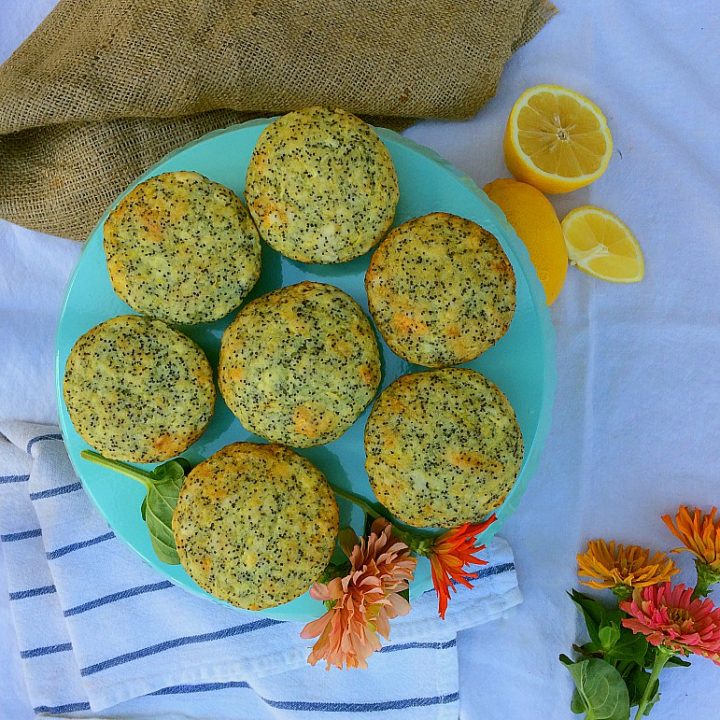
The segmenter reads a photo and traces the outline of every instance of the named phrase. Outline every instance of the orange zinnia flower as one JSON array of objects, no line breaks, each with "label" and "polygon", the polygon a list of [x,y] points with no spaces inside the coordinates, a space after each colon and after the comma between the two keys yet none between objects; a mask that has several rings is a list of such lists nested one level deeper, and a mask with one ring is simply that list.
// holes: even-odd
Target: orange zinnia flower
[{"label": "orange zinnia flower", "polygon": [[720,518],[714,518],[718,508],[714,507],[706,515],[699,508],[694,508],[692,516],[687,506],[681,504],[675,517],[675,525],[669,515],[663,515],[662,519],[670,531],[683,543],[684,547],[674,549],[672,552],[677,553],[686,551],[693,553],[696,557],[696,566],[698,574],[698,586],[696,590],[696,595],[705,595],[711,585],[720,581]]},{"label": "orange zinnia flower", "polygon": [[668,582],[658,585],[642,588],[636,588],[633,592],[632,599],[620,602],[620,608],[631,617],[622,619],[622,625],[637,633],[644,634],[651,645],[664,647],[673,652],[698,654],[712,659],[716,664],[720,664],[720,608],[716,608],[710,599],[692,599],[693,589],[680,584],[674,587]]},{"label": "orange zinnia flower", "polygon": [[610,588],[621,597],[629,596],[630,588],[651,586],[667,581],[680,571],[664,552],[656,552],[651,559],[649,549],[633,545],[624,545],[599,539],[589,541],[586,552],[577,555],[578,575],[594,579],[588,580],[581,580],[582,584],[598,589]]},{"label": "orange zinnia flower", "polygon": [[439,600],[439,616],[444,619],[450,597],[450,589],[456,592],[455,583],[459,583],[467,587],[472,587],[471,581],[477,577],[477,572],[469,572],[465,566],[470,564],[485,565],[486,561],[479,558],[474,554],[485,549],[485,545],[476,546],[477,536],[486,529],[496,518],[494,513],[485,522],[477,524],[466,523],[439,536],[432,544],[427,554],[430,559],[433,584]]},{"label": "orange zinnia flower", "polygon": [[393,537],[391,524],[383,518],[378,518],[373,523],[369,537],[361,540],[351,548],[343,547],[350,560],[351,570],[347,576],[333,579],[327,584],[316,583],[310,590],[311,597],[329,604],[329,610],[320,618],[307,624],[301,633],[302,638],[319,637],[307,660],[312,665],[325,659],[327,670],[331,667],[366,668],[368,656],[381,647],[378,633],[387,639],[390,633],[389,619],[408,613],[411,605],[398,593],[407,589],[413,576],[417,560],[411,556],[409,546]]}]

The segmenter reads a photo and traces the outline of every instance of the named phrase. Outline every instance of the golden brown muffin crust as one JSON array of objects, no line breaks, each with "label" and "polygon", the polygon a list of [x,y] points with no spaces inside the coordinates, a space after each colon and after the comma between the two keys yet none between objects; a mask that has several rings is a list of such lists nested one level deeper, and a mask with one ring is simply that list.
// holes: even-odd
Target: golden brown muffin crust
[{"label": "golden brown muffin crust", "polygon": [[239,607],[254,610],[273,607],[302,595],[320,575],[331,558],[338,530],[338,508],[332,491],[321,472],[308,460],[286,447],[248,443],[235,443],[224,448],[193,469],[184,482],[173,517],[173,529],[180,561],[190,576],[206,591]]}]

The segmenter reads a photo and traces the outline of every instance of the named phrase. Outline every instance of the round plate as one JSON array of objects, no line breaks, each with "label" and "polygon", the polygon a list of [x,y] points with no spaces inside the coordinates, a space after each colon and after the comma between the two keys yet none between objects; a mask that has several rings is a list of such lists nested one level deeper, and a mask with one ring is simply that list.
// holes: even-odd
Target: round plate
[{"label": "round plate", "polygon": [[[516,507],[535,468],[549,426],[555,382],[554,335],[542,288],[524,246],[499,210],[475,184],[434,153],[389,130],[381,128],[377,131],[391,153],[399,177],[400,197],[394,224],[434,211],[445,211],[473,220],[496,235],[514,267],[517,283],[517,310],[508,332],[499,343],[467,366],[483,373],[500,387],[513,405],[524,437],[525,459],[517,481],[482,540],[487,541],[498,530]],[[107,318],[134,312],[113,292],[106,265],[101,232],[110,207],[89,237],[68,288],[57,337],[56,384],[60,424],[71,460],[84,486],[114,531],[160,573],[192,592],[210,598],[179,566],[168,566],[156,558],[140,510],[144,489],[133,481],[81,459],[80,451],[89,447],[73,428],[63,400],[62,387],[65,362],[73,345],[80,335]],[[213,132],[169,155],[141,177],[113,204],[140,182],[152,176],[169,171],[192,170],[231,188],[243,197],[246,169],[256,141],[271,119],[261,119]],[[304,264],[288,260],[263,244],[262,277],[248,299],[305,279],[334,284],[349,294],[367,311],[364,275],[371,253],[339,265]],[[363,433],[369,407],[342,437],[328,445],[301,450],[333,482],[373,498],[364,466]],[[230,412],[218,394],[214,418],[205,434],[183,455],[195,464],[231,442],[259,439],[247,431]],[[235,313],[216,323],[179,327],[205,349],[212,364],[216,366],[222,332]],[[290,603],[258,613],[277,619],[304,621],[321,615],[325,608],[306,594]],[[383,364],[383,389],[400,375],[418,369],[399,358],[381,341]],[[421,558],[411,589],[411,599],[432,587],[428,562]],[[341,501],[341,522],[349,522],[361,533],[362,514]]]}]

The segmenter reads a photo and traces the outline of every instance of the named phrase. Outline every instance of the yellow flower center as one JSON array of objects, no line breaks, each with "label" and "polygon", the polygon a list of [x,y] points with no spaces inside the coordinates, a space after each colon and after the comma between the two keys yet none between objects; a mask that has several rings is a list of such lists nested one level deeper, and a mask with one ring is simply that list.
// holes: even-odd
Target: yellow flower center
[{"label": "yellow flower center", "polygon": [[678,625],[682,625],[692,619],[692,617],[688,610],[680,608],[668,608],[667,613],[668,613],[668,617],[673,623]]}]

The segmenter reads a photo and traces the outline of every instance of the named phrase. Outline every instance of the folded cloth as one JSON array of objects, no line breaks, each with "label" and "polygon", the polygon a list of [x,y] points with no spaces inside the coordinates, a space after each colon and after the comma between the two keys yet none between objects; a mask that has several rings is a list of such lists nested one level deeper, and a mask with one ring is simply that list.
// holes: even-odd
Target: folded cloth
[{"label": "folded cloth", "polygon": [[205,0],[201,2],[169,2],[165,0],[63,0],[0,70],[0,218],[63,237],[84,239],[113,198],[136,177],[168,152],[207,132],[261,114],[273,114],[315,104],[341,107],[397,128],[416,118],[469,118],[494,94],[503,66],[515,49],[535,35],[556,9],[546,0],[431,0],[368,2],[337,0]]},{"label": "folded cloth", "polygon": [[445,621],[438,621],[435,593],[427,593],[414,602],[411,614],[393,621],[391,641],[371,657],[368,670],[343,672],[306,665],[309,643],[298,637],[302,624],[276,621],[254,613],[229,608],[195,596],[167,581],[117,538],[90,501],[74,473],[57,427],[3,422],[0,429],[0,530],[14,623],[30,698],[37,713],[88,713],[112,707],[122,717],[158,717],[179,707],[178,695],[182,695],[183,718],[293,718],[311,710],[315,719],[359,712],[394,717],[391,711],[412,710],[401,716],[421,720],[428,718],[457,718],[459,697],[456,632],[498,617],[521,601],[511,551],[505,540],[495,539],[484,554],[489,561],[472,591],[461,588],[451,603]]}]

